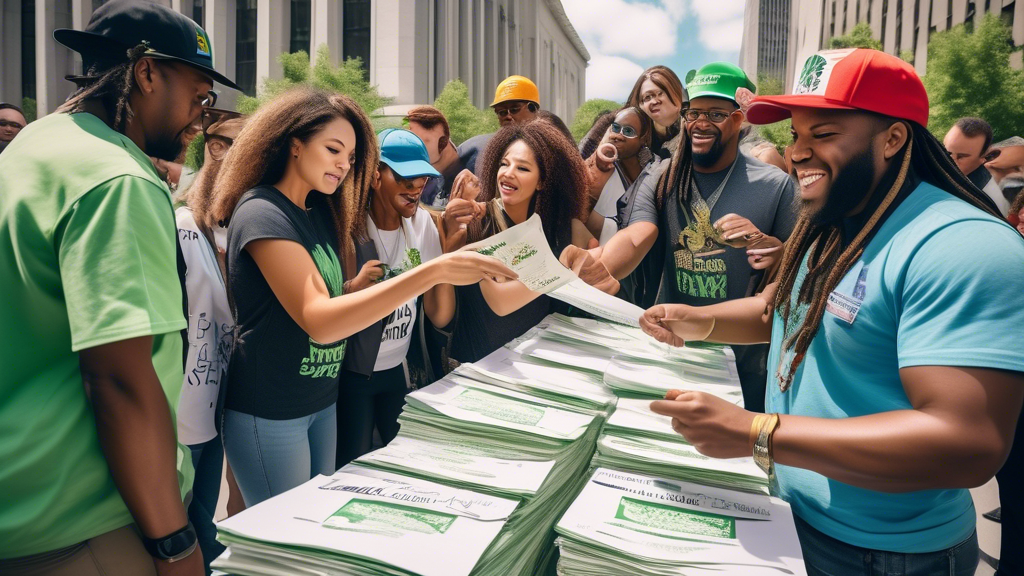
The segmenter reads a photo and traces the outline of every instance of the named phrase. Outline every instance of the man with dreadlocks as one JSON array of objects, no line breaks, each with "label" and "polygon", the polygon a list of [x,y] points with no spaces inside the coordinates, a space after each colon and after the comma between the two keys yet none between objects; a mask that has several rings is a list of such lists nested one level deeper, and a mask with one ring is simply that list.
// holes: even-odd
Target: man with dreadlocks
[{"label": "man with dreadlocks", "polygon": [[651,405],[655,412],[673,417],[673,428],[705,454],[725,458],[751,455],[768,475],[774,492],[792,504],[809,575],[974,575],[979,555],[970,488],[988,482],[1006,459],[1024,394],[1024,363],[1019,352],[1024,336],[1018,308],[1024,280],[1024,240],[998,217],[993,203],[960,172],[940,144],[924,127],[928,117],[928,97],[912,66],[879,51],[858,49],[823,52],[808,59],[795,83],[794,95],[755,98],[747,114],[752,123],[771,123],[791,116],[794,140],[790,156],[804,206],[783,258],[773,296],[755,297],[697,309],[680,306],[655,306],[640,320],[648,334],[677,345],[685,338],[730,343],[771,342],[767,414],[757,415],[705,394],[675,391]]},{"label": "man with dreadlocks", "polygon": [[85,31],[56,30],[54,39],[81,54],[84,74],[73,78],[79,88],[57,112],[28,126],[0,157],[0,315],[0,421],[5,431],[0,437],[0,573],[7,575],[203,575],[203,560],[182,502],[192,485],[193,472],[187,450],[176,444],[173,412],[183,380],[183,296],[176,263],[177,233],[170,195],[149,157],[172,161],[182,148],[181,138],[214,100],[213,80],[234,88],[234,84],[214,71],[209,38],[196,23],[167,7],[139,0],[112,0],[95,11]]},{"label": "man with dreadlocks", "polygon": [[[781,254],[780,247],[793,229],[795,185],[785,173],[740,152],[740,130],[745,116],[737,100],[757,89],[744,72],[734,64],[718,62],[706,65],[687,74],[689,105],[682,112],[684,138],[659,178],[647,179],[637,189],[628,223],[603,248],[591,251],[616,279],[623,279],[639,267],[639,272],[631,277],[646,304],[657,302],[706,305],[750,296],[761,283],[763,273]],[[745,406],[754,411],[763,411],[768,349],[766,345],[736,346],[735,351]],[[563,254],[563,262],[574,268],[573,254],[583,255],[573,246]]]}]

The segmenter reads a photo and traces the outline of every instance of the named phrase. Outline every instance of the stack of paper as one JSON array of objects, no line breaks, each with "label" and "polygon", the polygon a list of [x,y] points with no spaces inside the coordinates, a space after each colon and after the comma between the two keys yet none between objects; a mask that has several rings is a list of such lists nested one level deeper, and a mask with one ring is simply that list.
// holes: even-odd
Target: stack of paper
[{"label": "stack of paper", "polygon": [[753,576],[789,574],[804,575],[802,555],[790,506],[780,500],[764,495],[745,494],[650,476],[620,472],[599,468],[557,525],[559,550],[558,575],[563,576],[649,576],[740,574]]},{"label": "stack of paper", "polygon": [[662,399],[669,390],[702,391],[740,403],[742,399],[742,391],[734,361],[728,358],[716,359],[694,359],[688,362],[678,362],[673,365],[657,364],[618,357],[611,359],[605,367],[603,381],[618,397]]},{"label": "stack of paper", "polygon": [[607,413],[616,401],[616,397],[597,375],[525,361],[518,353],[502,347],[477,363],[466,363],[457,368],[455,373],[471,379],[531,395],[571,409]]},{"label": "stack of paper", "polygon": [[558,517],[569,505],[585,479],[603,417],[599,411],[568,408],[566,402],[532,396],[511,388],[501,388],[452,373],[437,383],[409,394],[403,414],[399,436],[390,444],[357,460],[356,465],[388,470],[498,497],[522,498],[522,504],[511,517],[473,570],[474,575],[532,575],[541,573],[554,537],[553,526]]},{"label": "stack of paper", "polygon": [[618,396],[661,397],[669,390],[702,384],[723,384],[739,386],[738,375],[735,370],[733,353],[729,348],[713,345],[700,348],[674,348],[657,342],[637,329],[598,320],[571,318],[555,314],[547,317],[534,329],[507,346],[527,361],[592,373],[601,376],[608,387]]},{"label": "stack of paper", "polygon": [[358,576],[467,576],[501,531],[520,502],[381,471],[348,467],[329,477],[319,476],[299,487],[257,505],[218,524],[218,538],[229,550],[213,562],[213,567],[228,573],[246,576],[278,576],[334,574]]},{"label": "stack of paper", "polygon": [[671,427],[671,418],[653,413],[649,407],[651,400],[619,399],[616,409],[605,425],[598,442],[594,465],[614,469],[688,481],[709,486],[767,494],[768,484],[767,476],[757,467],[752,458],[718,459],[701,454]]}]

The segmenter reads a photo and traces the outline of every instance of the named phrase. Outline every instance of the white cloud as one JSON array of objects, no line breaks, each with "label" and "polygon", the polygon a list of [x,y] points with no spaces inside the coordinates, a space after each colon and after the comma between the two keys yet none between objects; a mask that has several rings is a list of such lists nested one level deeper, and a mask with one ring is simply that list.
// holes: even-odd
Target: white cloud
[{"label": "white cloud", "polygon": [[662,57],[674,54],[676,50],[679,26],[687,12],[686,0],[661,0],[655,4],[618,0],[561,0],[572,25],[592,52],[641,58]]},{"label": "white cloud", "polygon": [[586,78],[586,95],[588,99],[599,98],[605,98],[621,102],[627,98],[633,85],[644,70],[640,65],[628,59],[615,56],[608,56],[592,53],[592,58],[587,69]]},{"label": "white cloud", "polygon": [[721,52],[738,52],[741,44],[743,31],[744,0],[691,0],[690,7],[697,19],[697,26],[700,43],[710,50]]}]

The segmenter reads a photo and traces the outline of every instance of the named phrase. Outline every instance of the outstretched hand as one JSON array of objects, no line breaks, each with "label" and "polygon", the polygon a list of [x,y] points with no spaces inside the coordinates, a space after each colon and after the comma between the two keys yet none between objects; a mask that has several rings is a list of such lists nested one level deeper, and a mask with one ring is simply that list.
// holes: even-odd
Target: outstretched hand
[{"label": "outstretched hand", "polygon": [[750,431],[756,414],[716,396],[702,392],[671,390],[666,395],[666,399],[652,402],[650,408],[654,413],[672,417],[672,428],[702,454],[716,458],[728,458],[749,457],[752,453],[751,436]]},{"label": "outstretched hand", "polygon": [[561,254],[559,260],[562,264],[571,270],[585,282],[606,293],[613,295],[617,294],[620,288],[620,284],[611,274],[599,259],[595,257],[593,253],[573,245],[568,245]]},{"label": "outstretched hand", "polygon": [[640,319],[640,326],[643,331],[660,342],[676,347],[683,347],[686,341],[701,341],[707,339],[714,328],[714,318],[708,314],[700,312],[698,308],[680,304],[661,304],[649,308]]}]

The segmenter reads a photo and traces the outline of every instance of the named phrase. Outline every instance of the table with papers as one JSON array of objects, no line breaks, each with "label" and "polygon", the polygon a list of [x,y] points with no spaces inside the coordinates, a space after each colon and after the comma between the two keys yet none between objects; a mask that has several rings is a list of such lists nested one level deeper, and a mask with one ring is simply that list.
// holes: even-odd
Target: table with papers
[{"label": "table with papers", "polygon": [[228,550],[212,563],[216,573],[243,576],[328,575],[359,576],[632,576],[805,574],[791,508],[768,494],[767,476],[748,458],[721,460],[704,456],[672,429],[670,419],[649,411],[650,402],[674,389],[702,391],[743,406],[733,351],[717,344],[673,348],[646,337],[637,326],[638,309],[593,298],[587,291],[562,290],[580,280],[556,263],[537,222],[527,222],[471,247],[500,258],[516,270],[523,282],[579,306],[600,316],[600,320],[551,314],[530,331],[478,362],[464,364],[435,383],[410,393],[400,419],[400,433],[390,444],[361,457],[331,476],[321,476],[217,524],[218,538]]}]

